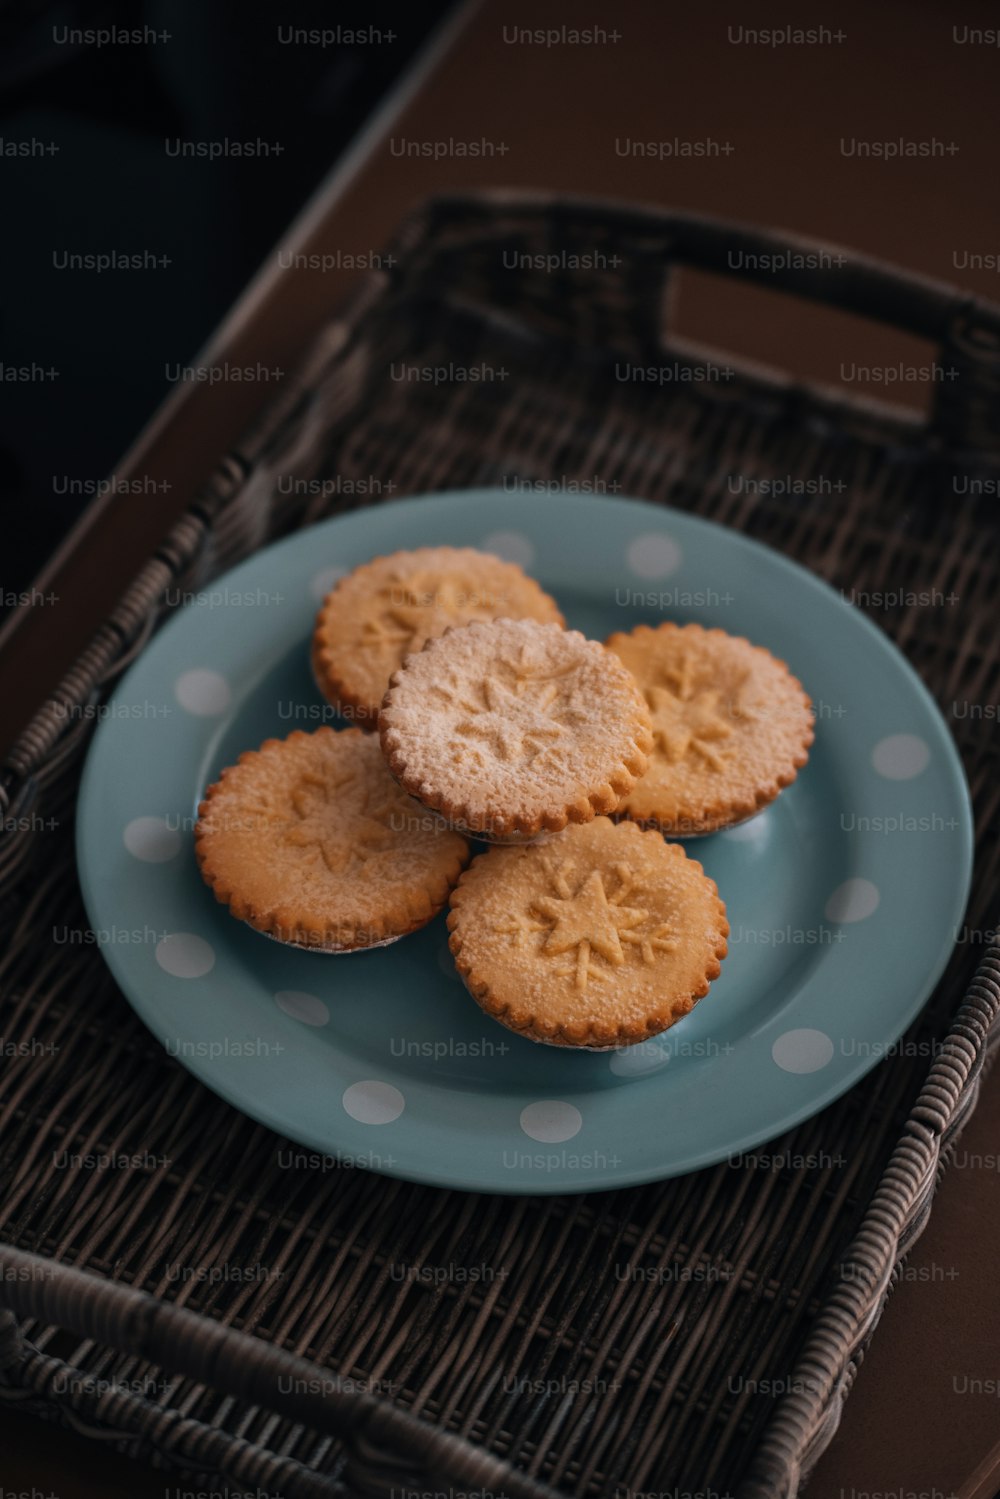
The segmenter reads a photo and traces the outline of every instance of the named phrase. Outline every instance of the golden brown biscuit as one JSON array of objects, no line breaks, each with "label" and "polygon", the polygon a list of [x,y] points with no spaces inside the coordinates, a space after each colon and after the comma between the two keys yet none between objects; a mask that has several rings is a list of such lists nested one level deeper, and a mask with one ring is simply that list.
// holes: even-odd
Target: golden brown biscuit
[{"label": "golden brown biscuit", "polygon": [[460,975],[482,1008],[502,1024],[536,1041],[601,1050],[641,1042],[675,1024],[706,994],[727,951],[728,921],[715,885],[678,844],[667,844],[658,833],[601,817],[538,845],[492,849],[474,859],[451,895],[449,919],[450,945]]},{"label": "golden brown biscuit", "polygon": [[770,803],[806,763],[815,732],[810,698],[784,663],[762,648],[720,630],[667,622],[655,628],[642,624],[628,634],[613,634],[606,643],[630,671],[644,694],[652,720],[654,746],[645,776],[623,802],[619,813],[676,837],[703,835],[744,821]]},{"label": "golden brown biscuit", "polygon": [[563,621],[558,605],[519,566],[473,549],[442,546],[398,552],[361,565],[340,581],[326,598],[318,614],[312,644],[312,667],[321,692],[341,713],[372,729],[391,675],[409,654],[420,650],[427,640],[475,619],[530,618],[561,625]]},{"label": "golden brown biscuit", "polygon": [[386,768],[377,741],[356,728],[338,732],[324,726],[313,733],[295,731],[285,740],[269,739],[257,750],[243,753],[206,792],[195,833],[196,853],[203,877],[234,916],[279,941],[327,951],[347,951],[383,945],[424,925],[441,909],[469,854],[466,842],[402,793]]},{"label": "golden brown biscuit", "polygon": [[406,790],[458,827],[494,841],[524,841],[615,809],[644,770],[651,741],[647,709],[632,680],[617,658],[578,632],[529,620],[475,622],[430,641],[394,674],[379,717],[380,740],[391,771]]}]

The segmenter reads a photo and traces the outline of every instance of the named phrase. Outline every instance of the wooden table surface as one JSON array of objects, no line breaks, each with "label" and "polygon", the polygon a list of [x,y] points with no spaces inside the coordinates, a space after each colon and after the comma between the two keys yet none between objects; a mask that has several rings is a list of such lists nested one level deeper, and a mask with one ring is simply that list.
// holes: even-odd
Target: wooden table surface
[{"label": "wooden table surface", "polygon": [[[996,186],[999,49],[962,40],[966,28],[997,25],[987,6],[840,1],[835,14],[815,3],[773,6],[753,18],[715,6],[577,0],[571,24],[604,32],[595,43],[572,45],[510,40],[512,26],[564,27],[568,8],[540,0],[514,21],[504,0],[487,0],[461,10],[378,114],[282,242],[282,250],[362,256],[381,249],[405,213],[430,192],[489,186],[567,190],[709,212],[835,241],[993,298],[1000,295],[996,270],[970,268],[970,259],[1000,250]],[[859,1499],[863,1492],[993,1495],[1000,1483],[983,1476],[1000,1432],[997,1398],[970,1393],[977,1379],[996,1381],[1000,1291],[990,1252],[1000,1233],[1000,1088],[989,1085],[938,1195],[931,1224],[915,1248],[858,1378],[839,1432],[810,1481],[809,1499]],[[0,745],[10,741],[269,391],[252,383],[178,387],[116,471],[122,478],[148,476],[170,487],[136,500],[116,495],[92,508],[38,585],[59,600],[11,621],[0,636]],[[929,357],[923,345],[874,325],[710,277],[685,276],[676,327],[683,333],[835,385],[854,362],[885,366]],[[194,361],[290,368],[307,338],[356,279],[350,270],[283,269],[276,249],[207,348]],[[163,1496],[165,1477],[0,1407],[1,1480],[14,1489],[40,1485],[64,1499]],[[749,27],[825,27],[814,44],[763,45],[746,40]],[[436,142],[478,142],[479,155],[410,154]],[[903,141],[922,153],[861,156],[858,144]],[[897,399],[923,407],[922,388],[909,386]],[[707,154],[685,155],[691,143],[713,143]]]}]

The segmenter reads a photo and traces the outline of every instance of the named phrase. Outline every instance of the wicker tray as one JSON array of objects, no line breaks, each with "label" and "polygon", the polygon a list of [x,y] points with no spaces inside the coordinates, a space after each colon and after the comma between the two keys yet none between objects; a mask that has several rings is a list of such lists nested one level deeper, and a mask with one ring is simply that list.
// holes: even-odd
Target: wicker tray
[{"label": "wicker tray", "polygon": [[[961,941],[935,996],[896,1053],[837,1103],[775,1144],[772,1152],[805,1163],[780,1170],[753,1159],[637,1190],[547,1201],[449,1193],[290,1157],[289,1144],[226,1107],[164,1054],[118,994],[95,946],[56,944],[55,927],[83,927],[71,828],[81,761],[100,702],[177,597],[280,534],[383,496],[526,479],[580,481],[706,514],[780,548],[858,596],[888,587],[960,593],[961,609],[877,612],[942,703],[998,700],[998,638],[991,626],[1000,582],[995,505],[1000,424],[1000,310],[850,256],[840,268],[760,273],[767,284],[884,320],[931,340],[955,377],[939,384],[928,424],[672,342],[663,332],[672,267],[686,263],[725,271],[728,253],[818,248],[697,218],[577,201],[487,195],[437,201],[403,227],[392,272],[374,273],[169,537],[8,758],[0,791],[0,1037],[0,1396],[81,1426],[201,1483],[296,1497],[428,1487],[448,1492],[617,1494],[687,1489],[744,1496],[791,1495],[827,1443],[902,1256],[925,1224],[940,1166],[975,1102],[1000,1003],[1000,953]],[[999,856],[996,740],[970,717],[954,716],[976,811],[977,866],[968,926],[989,929]],[[393,380],[393,363],[503,366],[504,382]],[[731,474],[821,481],[810,494],[726,482]],[[620,359],[673,373],[645,384],[614,378]],[[554,255],[590,268],[552,272],[532,257]]]}]

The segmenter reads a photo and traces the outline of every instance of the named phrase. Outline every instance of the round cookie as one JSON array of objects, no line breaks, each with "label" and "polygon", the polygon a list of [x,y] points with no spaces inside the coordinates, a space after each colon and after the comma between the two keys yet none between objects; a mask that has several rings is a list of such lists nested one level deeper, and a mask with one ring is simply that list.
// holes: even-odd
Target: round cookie
[{"label": "round cookie", "polygon": [[532,621],[501,620],[488,623],[473,622],[429,641],[394,674],[379,717],[380,740],[390,769],[404,788],[453,825],[492,841],[525,841],[614,810],[644,771],[651,740],[647,707],[629,675],[615,656],[578,632]]},{"label": "round cookie", "polygon": [[620,806],[620,813],[675,837],[700,836],[744,821],[773,801],[806,762],[815,731],[811,700],[785,664],[765,649],[721,630],[666,622],[655,628],[642,624],[628,634],[613,634],[606,643],[632,673],[646,700],[652,720],[654,744],[646,774]]},{"label": "round cookie", "polygon": [[465,984],[484,1011],[509,1028],[538,1042],[601,1050],[641,1043],[682,1019],[707,992],[727,951],[728,921],[715,885],[679,844],[667,844],[659,834],[602,817],[538,845],[492,849],[474,859],[452,893],[448,920],[451,950]]},{"label": "round cookie", "polygon": [[442,907],[469,854],[467,843],[402,792],[385,767],[377,740],[355,728],[339,732],[325,726],[311,733],[296,730],[283,740],[269,739],[257,750],[243,753],[206,791],[195,832],[195,851],[203,877],[232,914],[267,936],[301,947],[338,953],[383,945],[425,925]]},{"label": "round cookie", "polygon": [[370,561],[340,580],[325,600],[317,615],[312,644],[312,668],[321,693],[345,716],[373,729],[390,678],[406,657],[449,628],[477,619],[528,618],[561,625],[564,621],[556,602],[517,565],[472,549],[443,546],[399,552]]}]

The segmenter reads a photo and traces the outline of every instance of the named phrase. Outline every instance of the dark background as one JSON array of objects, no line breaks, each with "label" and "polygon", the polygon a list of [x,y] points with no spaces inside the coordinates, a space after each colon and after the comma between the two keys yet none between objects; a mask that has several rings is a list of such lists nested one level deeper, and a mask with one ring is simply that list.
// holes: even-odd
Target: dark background
[{"label": "dark background", "polygon": [[[441,0],[346,6],[317,0],[280,4],[223,0],[112,0],[108,3],[38,3],[0,4],[0,175],[5,231],[0,237],[0,365],[59,371],[56,377],[0,381],[0,505],[7,520],[0,570],[0,594],[23,590],[168,391],[168,366],[188,365],[295,212],[342,152],[449,4]],[[85,272],[57,268],[57,255],[154,252],[171,262],[153,273]],[[287,29],[375,28],[396,37],[377,44],[277,45]],[[168,155],[178,141],[258,142],[281,146],[279,154],[207,160]],[[98,45],[61,39],[74,30],[147,27],[170,34],[170,45]],[[45,155],[10,156],[14,143],[43,142]]]}]

